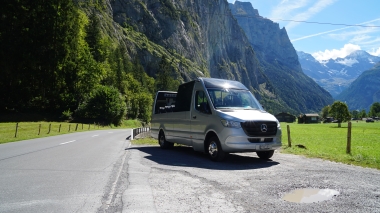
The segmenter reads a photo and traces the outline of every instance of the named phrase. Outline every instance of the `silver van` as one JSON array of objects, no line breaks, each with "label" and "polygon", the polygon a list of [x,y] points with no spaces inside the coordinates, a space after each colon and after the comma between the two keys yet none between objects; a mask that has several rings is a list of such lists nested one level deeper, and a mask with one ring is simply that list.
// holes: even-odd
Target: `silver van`
[{"label": "silver van", "polygon": [[248,89],[241,83],[236,81],[212,78],[197,78],[199,79],[180,85],[177,92],[165,91],[161,91],[157,92],[154,104],[151,125],[151,136],[158,139],[159,145],[163,148],[170,148],[176,143],[191,146],[196,151],[207,153],[212,161],[221,161],[227,153],[246,152],[256,152],[259,157],[263,159],[268,159],[272,157],[275,150],[281,148],[281,129],[280,124],[276,118],[271,114],[265,111],[260,104]]}]

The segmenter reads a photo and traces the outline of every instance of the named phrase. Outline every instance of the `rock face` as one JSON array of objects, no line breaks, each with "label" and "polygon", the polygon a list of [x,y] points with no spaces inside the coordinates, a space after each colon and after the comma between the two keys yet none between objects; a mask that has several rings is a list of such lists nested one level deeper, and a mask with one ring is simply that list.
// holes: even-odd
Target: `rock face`
[{"label": "rock face", "polygon": [[310,78],[303,73],[301,66],[298,60],[298,56],[293,46],[290,41],[285,28],[280,29],[278,24],[268,19],[261,17],[256,9],[255,11],[250,2],[241,2],[237,1],[233,4],[230,4],[231,11],[246,34],[250,43],[254,49],[257,55],[265,74],[267,75],[275,87],[277,94],[284,100],[285,104],[296,111],[305,113],[310,111],[319,112],[321,108],[333,102],[331,95]]},{"label": "rock face", "polygon": [[365,51],[361,50],[357,50],[352,53],[344,58],[331,59],[326,61],[319,62],[311,55],[307,53],[301,52],[297,52],[304,73],[314,79],[317,83],[328,91],[335,97],[339,95],[343,91],[348,88],[351,83],[360,76],[363,71],[371,69],[377,62],[380,62],[380,57],[373,56]]},{"label": "rock face", "polygon": [[250,2],[241,2],[237,1],[233,4],[230,4],[231,11],[246,34],[251,44],[261,61],[273,64],[279,61],[286,66],[297,71],[302,72],[301,66],[298,61],[298,57],[294,48],[290,41],[285,28],[280,29],[279,24],[260,16],[258,10],[253,8]]},{"label": "rock face", "polygon": [[[177,70],[178,77],[185,81],[193,79],[197,76],[210,76],[219,78],[234,79],[240,81],[253,91],[255,95],[260,97],[268,93],[273,93],[273,86],[261,69],[257,58],[244,33],[231,15],[227,1],[223,0],[184,0],[180,1],[164,0],[115,0],[110,2],[114,20],[122,26],[130,27],[144,35],[148,41],[156,44],[165,49],[164,53],[153,50],[151,51],[147,48],[139,48],[135,41],[129,44],[135,48],[129,48],[130,53],[138,56],[150,75],[154,76],[157,63],[152,65],[152,61],[158,62],[163,54],[167,54],[172,58],[173,66]],[[178,58],[189,61],[194,66],[185,66]]]},{"label": "rock face", "polygon": [[[107,11],[103,14],[104,18],[103,25],[105,32],[120,43],[126,46],[127,53],[131,59],[140,61],[149,75],[155,77],[161,60],[166,59],[171,65],[174,77],[184,81],[194,79],[198,76],[212,77],[238,80],[248,87],[261,102],[266,109],[274,113],[283,111],[292,113],[311,112],[318,112],[324,106],[332,102],[331,96],[316,84],[302,72],[294,49],[290,42],[285,29],[279,29],[277,24],[262,18],[255,21],[257,28],[252,28],[250,33],[244,32],[238,18],[231,13],[231,7],[226,0],[105,0]],[[250,13],[259,13],[249,6]],[[246,26],[251,26],[251,20]]]}]

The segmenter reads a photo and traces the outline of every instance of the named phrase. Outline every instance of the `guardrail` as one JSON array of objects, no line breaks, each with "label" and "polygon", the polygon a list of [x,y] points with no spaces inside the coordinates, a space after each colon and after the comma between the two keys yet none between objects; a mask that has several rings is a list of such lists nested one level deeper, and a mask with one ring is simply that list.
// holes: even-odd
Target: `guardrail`
[{"label": "guardrail", "polygon": [[138,128],[132,129],[130,140],[132,140],[138,136],[139,135],[143,133],[150,132],[150,127],[142,127]]}]

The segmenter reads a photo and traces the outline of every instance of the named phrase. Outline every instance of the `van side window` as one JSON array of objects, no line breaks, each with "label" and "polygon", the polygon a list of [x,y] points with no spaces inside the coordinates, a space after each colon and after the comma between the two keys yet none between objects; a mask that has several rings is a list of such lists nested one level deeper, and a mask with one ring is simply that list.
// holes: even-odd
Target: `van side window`
[{"label": "van side window", "polygon": [[203,91],[196,91],[195,100],[195,108],[196,110],[206,114],[211,114],[210,106],[209,106],[206,95],[205,94]]},{"label": "van side window", "polygon": [[196,81],[193,81],[180,85],[177,92],[175,109],[173,109],[177,112],[190,111],[191,104],[191,100],[193,89],[195,82]]}]

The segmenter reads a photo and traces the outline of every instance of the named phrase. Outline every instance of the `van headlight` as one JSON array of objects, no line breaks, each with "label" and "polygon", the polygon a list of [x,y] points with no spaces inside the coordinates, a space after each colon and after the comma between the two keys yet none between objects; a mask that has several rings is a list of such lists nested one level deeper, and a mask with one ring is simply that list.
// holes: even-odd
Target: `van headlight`
[{"label": "van headlight", "polygon": [[222,125],[226,127],[237,128],[241,128],[241,126],[240,122],[228,120],[222,119],[221,121]]},{"label": "van headlight", "polygon": [[281,129],[280,123],[276,118],[277,128],[280,129]]}]

